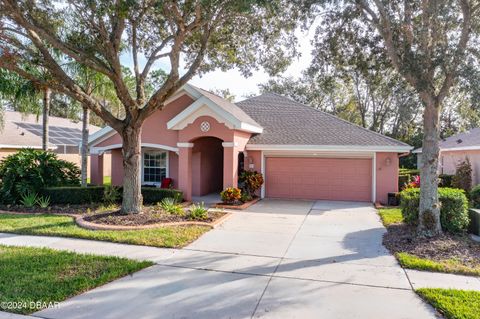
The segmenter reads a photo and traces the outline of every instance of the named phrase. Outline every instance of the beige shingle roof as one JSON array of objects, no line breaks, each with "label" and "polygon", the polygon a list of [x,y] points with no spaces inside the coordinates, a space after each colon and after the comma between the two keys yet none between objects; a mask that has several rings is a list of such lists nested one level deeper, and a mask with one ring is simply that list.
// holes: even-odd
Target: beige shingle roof
[{"label": "beige shingle roof", "polygon": [[235,103],[264,128],[264,132],[251,138],[248,144],[289,145],[318,145],[343,146],[410,147],[407,144],[356,125],[329,114],[297,102],[283,96],[273,93],[267,93]]}]

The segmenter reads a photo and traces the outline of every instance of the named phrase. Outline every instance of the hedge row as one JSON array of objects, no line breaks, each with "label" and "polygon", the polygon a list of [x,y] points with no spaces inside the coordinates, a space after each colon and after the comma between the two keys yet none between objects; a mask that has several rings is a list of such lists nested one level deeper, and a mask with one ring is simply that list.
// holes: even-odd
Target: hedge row
[{"label": "hedge row", "polygon": [[78,187],[73,186],[71,187],[48,187],[43,190],[43,195],[50,197],[50,204],[83,204],[103,202],[104,192],[104,187],[100,186]]},{"label": "hedge row", "polygon": [[[438,188],[439,200],[441,204],[440,215],[442,229],[453,233],[457,233],[466,230],[469,224],[468,205],[468,200],[463,190],[451,188]],[[411,225],[417,225],[419,217],[420,188],[411,188],[401,192],[400,198],[400,204],[403,217],[405,222]]]},{"label": "hedge row", "polygon": [[[73,205],[103,202],[105,186],[90,186],[88,187],[55,187],[45,188],[43,191],[43,195],[50,197],[51,204],[69,204]],[[168,197],[175,198],[180,201],[183,201],[183,194],[181,191],[173,189],[166,189],[147,187],[142,187],[143,204],[155,204]],[[118,191],[122,194],[122,188]]]}]

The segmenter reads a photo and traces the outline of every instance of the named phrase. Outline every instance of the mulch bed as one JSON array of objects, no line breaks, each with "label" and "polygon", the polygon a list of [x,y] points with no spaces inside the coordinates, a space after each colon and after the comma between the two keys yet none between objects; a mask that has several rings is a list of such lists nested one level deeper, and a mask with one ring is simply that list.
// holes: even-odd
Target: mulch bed
[{"label": "mulch bed", "polygon": [[34,214],[52,214],[75,215],[80,215],[90,213],[95,210],[99,208],[103,204],[85,204],[83,205],[53,205],[46,208],[42,208],[37,206],[28,208],[21,205],[0,205],[0,210],[11,212],[19,213]]},{"label": "mulch bed", "polygon": [[259,197],[252,199],[251,201],[245,202],[240,202],[231,204],[223,203],[219,203],[212,205],[216,208],[232,209],[237,210],[242,210],[247,208],[261,200]]},{"label": "mulch bed", "polygon": [[440,262],[449,259],[456,259],[466,266],[472,267],[476,267],[480,266],[480,244],[469,238],[468,234],[454,235],[446,233],[440,236],[429,238],[416,237],[415,228],[404,224],[395,224],[387,227],[388,231],[384,236],[383,241],[384,245],[393,253],[404,252],[414,255],[421,258],[425,258]]},{"label": "mulch bed", "polygon": [[184,216],[181,216],[167,213],[156,207],[145,206],[142,213],[138,214],[123,214],[119,211],[109,212],[84,216],[83,220],[90,222],[103,225],[122,226],[139,226],[163,223],[172,223],[194,221],[198,221],[207,223],[211,223],[224,216],[226,213],[218,212],[208,212],[208,218],[200,220],[188,219],[188,211],[186,211]]}]

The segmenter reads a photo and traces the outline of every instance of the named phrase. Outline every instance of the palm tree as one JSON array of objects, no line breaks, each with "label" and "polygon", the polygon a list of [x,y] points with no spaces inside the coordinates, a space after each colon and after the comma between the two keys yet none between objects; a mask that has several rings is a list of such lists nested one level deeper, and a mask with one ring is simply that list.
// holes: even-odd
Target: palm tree
[{"label": "palm tree", "polygon": [[[115,89],[111,82],[104,75],[94,71],[78,63],[73,62],[66,65],[68,70],[71,74],[84,89],[85,92],[89,95],[99,97],[103,100],[103,103],[111,109],[121,109],[118,99],[115,93]],[[82,187],[87,187],[88,158],[89,151],[88,146],[88,142],[90,118],[90,113],[87,105],[82,105],[82,138],[80,150],[81,154],[81,183]]]},{"label": "palm tree", "polygon": [[[27,114],[36,114],[38,118],[41,110],[42,114],[42,150],[48,150],[49,130],[49,116],[51,104],[51,96],[52,92],[49,87],[40,87],[33,82],[26,80],[11,72],[1,69],[0,72],[0,97],[8,102],[11,108],[16,111]],[[38,102],[42,99],[42,103]]]}]

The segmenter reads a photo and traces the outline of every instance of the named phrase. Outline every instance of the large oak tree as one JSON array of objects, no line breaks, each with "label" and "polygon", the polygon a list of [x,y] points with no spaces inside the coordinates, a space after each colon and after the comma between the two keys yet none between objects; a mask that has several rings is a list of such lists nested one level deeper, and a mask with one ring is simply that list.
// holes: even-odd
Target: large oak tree
[{"label": "large oak tree", "polygon": [[[63,1],[45,0],[0,0],[0,67],[15,72],[25,78],[72,97],[101,118],[122,137],[124,176],[122,211],[126,213],[136,213],[140,211],[142,202],[139,182],[140,140],[142,125],[146,118],[154,112],[163,108],[167,99],[196,74],[218,68],[225,70],[234,66],[248,75],[251,69],[262,65],[270,72],[282,71],[295,53],[293,31],[297,18],[289,0],[144,0],[140,1],[116,0],[67,0]],[[125,115],[119,118],[107,108],[64,68],[71,60],[107,77],[112,83]],[[163,82],[148,95],[146,83],[151,72],[159,66],[166,70],[167,75]],[[135,92],[130,92],[122,71],[126,57],[132,58]],[[30,70],[35,64],[48,72],[48,81],[37,77]]]},{"label": "large oak tree", "polygon": [[421,189],[418,234],[429,236],[441,233],[437,175],[438,169],[440,118],[442,106],[459,76],[470,65],[478,65],[479,15],[479,0],[425,0],[419,1],[397,0],[353,0],[349,1],[315,1],[313,13],[326,20],[330,17],[341,19],[347,23],[325,25],[325,29],[338,27],[332,31],[352,35],[354,40],[362,46],[355,45],[350,47],[354,56],[368,56],[372,59],[389,62],[383,67],[394,69],[415,91],[423,105],[423,143],[421,175]]}]

